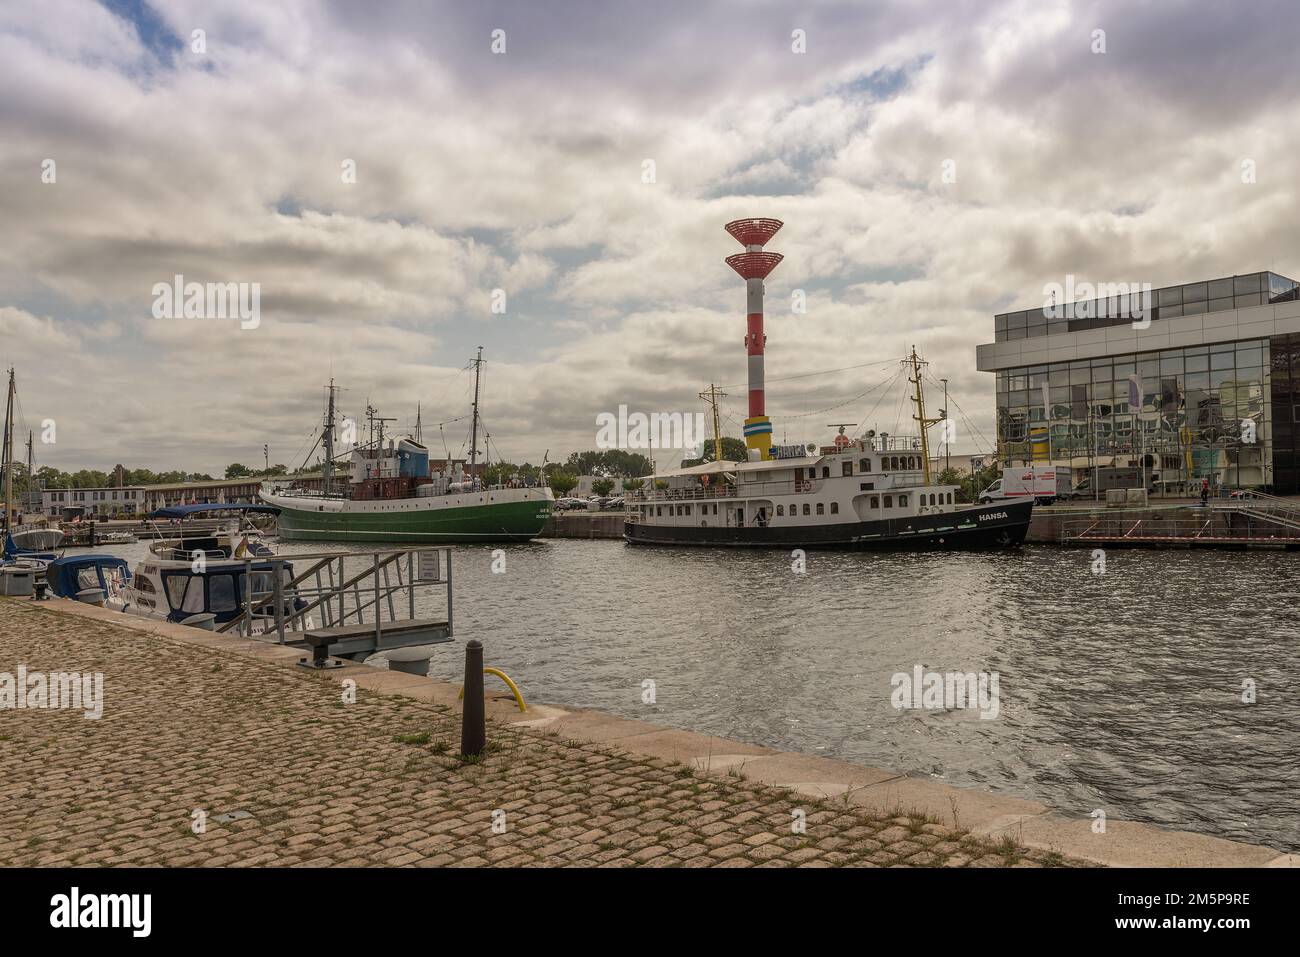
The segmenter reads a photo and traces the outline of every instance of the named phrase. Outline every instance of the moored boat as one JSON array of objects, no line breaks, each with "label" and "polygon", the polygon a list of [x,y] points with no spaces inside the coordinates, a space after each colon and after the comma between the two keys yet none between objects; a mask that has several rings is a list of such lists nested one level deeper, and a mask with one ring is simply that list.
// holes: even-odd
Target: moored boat
[{"label": "moored boat", "polygon": [[[333,480],[335,415],[334,386],[331,381],[322,438],[325,452],[324,487],[318,491],[266,483],[258,497],[279,511],[278,534],[283,540],[417,544],[524,542],[540,534],[555,502],[551,489],[543,485],[487,485],[481,479],[477,465],[479,380],[476,372],[469,462],[447,459],[438,471],[431,470],[428,449],[414,437],[385,441],[381,418],[378,442],[353,448],[349,460],[350,472],[346,490],[335,489]],[[482,364],[481,350],[475,367]]]}]

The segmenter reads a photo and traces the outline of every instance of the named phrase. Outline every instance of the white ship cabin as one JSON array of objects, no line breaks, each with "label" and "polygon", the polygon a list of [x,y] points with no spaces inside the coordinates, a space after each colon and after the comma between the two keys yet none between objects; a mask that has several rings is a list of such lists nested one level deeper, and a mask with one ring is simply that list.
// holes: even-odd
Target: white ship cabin
[{"label": "white ship cabin", "polygon": [[802,446],[772,450],[783,457],[745,462],[709,462],[648,477],[644,486],[627,497],[631,520],[654,524],[744,526],[791,526],[867,522],[947,512],[956,510],[956,485],[924,485],[922,452],[905,439],[888,437],[853,441],[844,438],[812,455]]}]

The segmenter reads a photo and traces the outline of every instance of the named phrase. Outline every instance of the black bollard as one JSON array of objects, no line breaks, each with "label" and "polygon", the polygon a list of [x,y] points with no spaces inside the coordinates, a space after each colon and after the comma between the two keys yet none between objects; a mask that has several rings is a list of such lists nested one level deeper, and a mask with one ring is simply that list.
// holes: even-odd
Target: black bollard
[{"label": "black bollard", "polygon": [[461,756],[465,758],[476,757],[482,754],[486,746],[483,664],[483,645],[476,639],[471,639],[466,646],[466,655],[462,728]]}]

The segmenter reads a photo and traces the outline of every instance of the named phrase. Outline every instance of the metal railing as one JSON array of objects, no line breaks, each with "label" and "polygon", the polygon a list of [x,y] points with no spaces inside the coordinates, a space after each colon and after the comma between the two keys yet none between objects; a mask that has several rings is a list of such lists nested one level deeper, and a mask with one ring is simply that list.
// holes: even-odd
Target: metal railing
[{"label": "metal railing", "polygon": [[1210,544],[1249,543],[1300,544],[1300,526],[1281,523],[1272,517],[1233,507],[1217,507],[1209,509],[1187,509],[1189,515],[1121,513],[1063,521],[1058,539],[1062,544],[1105,543],[1163,543]]},{"label": "metal railing", "polygon": [[373,626],[375,642],[381,642],[385,626],[416,620],[416,589],[438,585],[445,586],[445,625],[449,636],[452,628],[452,569],[450,548],[417,549],[413,548],[351,552],[330,552],[238,558],[244,564],[242,612],[218,628],[222,632],[235,632],[246,637],[275,635],[279,644],[298,639],[309,630],[357,625]]},{"label": "metal railing", "polygon": [[1234,500],[1236,507],[1243,511],[1250,511],[1264,514],[1280,522],[1300,528],[1300,502],[1253,490],[1243,490],[1238,498]]}]

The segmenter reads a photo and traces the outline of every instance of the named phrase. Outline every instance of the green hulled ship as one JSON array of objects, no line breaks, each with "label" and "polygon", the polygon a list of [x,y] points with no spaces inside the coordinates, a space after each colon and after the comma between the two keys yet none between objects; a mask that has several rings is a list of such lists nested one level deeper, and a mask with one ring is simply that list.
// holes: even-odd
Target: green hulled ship
[{"label": "green hulled ship", "polygon": [[482,362],[481,349],[477,358],[469,460],[446,459],[432,469],[427,448],[413,437],[385,442],[381,418],[378,441],[352,449],[347,490],[336,490],[333,479],[335,411],[335,387],[331,381],[321,441],[325,448],[325,469],[321,491],[264,484],[260,498],[279,509],[279,535],[284,540],[412,544],[527,541],[541,534],[555,499],[549,486],[517,484],[485,486],[477,466],[479,368]]}]

